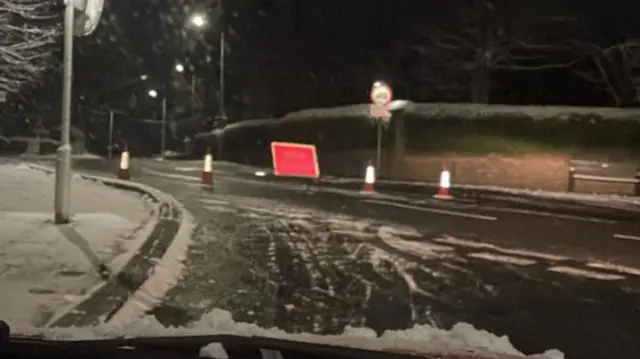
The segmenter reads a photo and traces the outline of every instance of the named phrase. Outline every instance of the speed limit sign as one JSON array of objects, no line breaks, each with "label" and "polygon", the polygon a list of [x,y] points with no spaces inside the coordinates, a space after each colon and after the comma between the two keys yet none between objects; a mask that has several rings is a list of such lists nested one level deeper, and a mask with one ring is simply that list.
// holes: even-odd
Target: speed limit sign
[{"label": "speed limit sign", "polygon": [[383,83],[375,82],[371,90],[370,95],[371,102],[375,105],[384,106],[389,104],[393,99],[393,94],[391,88],[387,85]]}]

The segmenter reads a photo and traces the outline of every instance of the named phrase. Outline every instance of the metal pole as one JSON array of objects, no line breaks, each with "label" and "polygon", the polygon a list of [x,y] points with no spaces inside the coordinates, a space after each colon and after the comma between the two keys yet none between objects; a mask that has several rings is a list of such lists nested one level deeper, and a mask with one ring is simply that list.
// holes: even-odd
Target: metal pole
[{"label": "metal pole", "polygon": [[381,153],[382,133],[382,127],[381,120],[380,118],[377,122],[377,143],[376,164],[376,173],[380,173],[381,167]]},{"label": "metal pole", "polygon": [[223,134],[222,130],[226,125],[226,121],[227,119],[225,111],[225,104],[224,100],[225,96],[225,39],[224,30],[221,30],[220,39],[220,60],[219,93],[219,110],[218,114],[216,118],[219,124],[223,125],[219,126],[220,132],[217,143],[217,159],[222,161],[223,155]]},{"label": "metal pole", "polygon": [[161,157],[163,160],[165,156],[166,134],[166,103],[167,99],[165,95],[162,100],[162,104],[161,125]]},{"label": "metal pole", "polygon": [[193,75],[191,77],[191,90],[192,104],[195,108],[197,106],[196,95],[196,77],[197,76]]},{"label": "metal pole", "polygon": [[219,82],[220,90],[219,88],[220,93],[219,100],[219,110],[221,117],[225,116],[224,102],[225,92],[225,75],[224,77],[225,71],[225,38],[224,31],[221,31],[220,40],[220,77]]},{"label": "metal pole", "polygon": [[73,75],[72,71],[73,55],[74,6],[72,1],[67,1],[65,6],[64,25],[63,76],[63,86],[61,120],[61,145],[58,149],[57,156],[54,201],[54,220],[56,224],[61,224],[68,223],[70,219],[71,153],[70,135],[72,83]]},{"label": "metal pole", "polygon": [[113,139],[114,119],[114,111],[110,109],[109,116],[109,126],[108,147],[107,145],[108,151],[108,157],[109,163],[112,159],[113,143]]}]

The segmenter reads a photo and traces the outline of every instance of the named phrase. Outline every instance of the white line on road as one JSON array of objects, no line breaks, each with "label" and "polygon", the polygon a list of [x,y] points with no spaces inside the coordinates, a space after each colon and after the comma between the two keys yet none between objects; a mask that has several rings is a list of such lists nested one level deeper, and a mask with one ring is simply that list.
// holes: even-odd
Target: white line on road
[{"label": "white line on road", "polygon": [[569,257],[523,249],[512,249],[500,247],[489,243],[473,241],[446,236],[447,237],[435,238],[434,242],[470,248],[481,249],[488,249],[497,251],[506,254],[545,260],[558,261],[568,260]]},{"label": "white line on road", "polygon": [[614,234],[613,237],[617,239],[622,239],[629,240],[640,241],[640,236],[629,235],[621,234]]},{"label": "white line on road", "polygon": [[640,268],[636,268],[618,265],[616,264],[600,262],[593,262],[587,264],[588,267],[607,270],[614,271],[625,274],[630,274],[636,276],[640,276]]},{"label": "white line on road", "polygon": [[549,271],[571,275],[589,278],[603,280],[620,280],[625,278],[625,276],[592,271],[582,269],[573,267],[565,266],[556,266],[548,268]]},{"label": "white line on road", "polygon": [[174,167],[174,170],[181,172],[194,172],[203,170],[203,168],[201,167]]},{"label": "white line on road", "polygon": [[454,211],[423,207],[402,204],[394,202],[385,201],[377,200],[364,200],[364,202],[384,205],[407,209],[433,213],[467,218],[490,221],[494,221],[498,219],[497,217],[487,216],[478,214],[462,212]]},{"label": "white line on road", "polygon": [[468,255],[469,257],[487,260],[490,261],[517,265],[522,266],[526,266],[531,265],[536,263],[536,261],[531,259],[521,258],[511,256],[495,254],[490,253],[486,252],[475,252],[477,253],[472,253]]},{"label": "white line on road", "polygon": [[147,168],[142,168],[142,172],[149,174],[163,177],[168,178],[183,180],[192,182],[199,181],[200,181],[200,178],[193,176],[189,176],[177,174],[166,173]]}]

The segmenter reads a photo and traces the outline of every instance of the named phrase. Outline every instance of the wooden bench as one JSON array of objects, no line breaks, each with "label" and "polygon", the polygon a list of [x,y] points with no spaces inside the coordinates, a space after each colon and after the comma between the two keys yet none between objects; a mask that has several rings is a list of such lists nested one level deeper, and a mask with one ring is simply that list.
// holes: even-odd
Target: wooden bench
[{"label": "wooden bench", "polygon": [[568,192],[574,192],[576,180],[580,180],[600,182],[626,184],[634,185],[634,196],[640,196],[640,167],[638,163],[629,163],[583,160],[569,160],[569,169]]}]

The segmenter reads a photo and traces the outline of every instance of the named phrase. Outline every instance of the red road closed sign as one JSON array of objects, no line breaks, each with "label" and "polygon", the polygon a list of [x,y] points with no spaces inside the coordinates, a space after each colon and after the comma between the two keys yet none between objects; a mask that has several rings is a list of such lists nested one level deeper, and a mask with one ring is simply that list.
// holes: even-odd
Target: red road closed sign
[{"label": "red road closed sign", "polygon": [[274,172],[276,176],[300,177],[317,179],[320,175],[319,167],[317,157],[316,149],[314,145],[278,142],[271,142],[271,148]]}]

